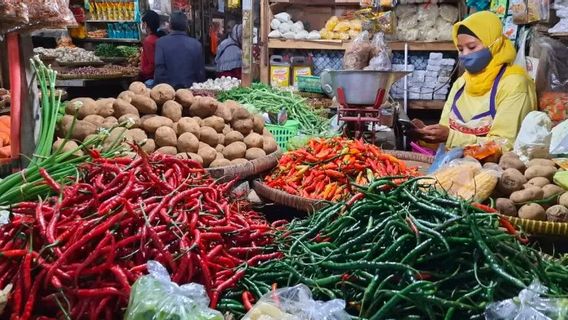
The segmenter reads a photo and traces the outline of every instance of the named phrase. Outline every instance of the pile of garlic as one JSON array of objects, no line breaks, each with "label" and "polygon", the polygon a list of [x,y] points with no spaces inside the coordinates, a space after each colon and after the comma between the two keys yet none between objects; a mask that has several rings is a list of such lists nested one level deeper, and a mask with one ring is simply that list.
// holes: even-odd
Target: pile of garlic
[{"label": "pile of garlic", "polygon": [[227,91],[239,87],[241,82],[239,79],[231,77],[222,76],[222,77],[214,79],[208,79],[207,81],[200,83],[194,83],[190,89],[197,90],[206,90],[223,91]]},{"label": "pile of garlic", "polygon": [[270,25],[272,30],[267,37],[272,38],[281,38],[299,40],[316,40],[321,39],[320,32],[316,30],[309,32],[305,30],[304,23],[300,21],[293,22],[290,15],[285,12],[281,12],[283,13],[276,14],[272,20]]}]

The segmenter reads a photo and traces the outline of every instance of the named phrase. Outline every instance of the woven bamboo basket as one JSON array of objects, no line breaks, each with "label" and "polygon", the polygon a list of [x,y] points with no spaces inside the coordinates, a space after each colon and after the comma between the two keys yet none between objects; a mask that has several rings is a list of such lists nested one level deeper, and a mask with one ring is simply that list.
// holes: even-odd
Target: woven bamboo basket
[{"label": "woven bamboo basket", "polygon": [[536,221],[538,220],[522,219],[517,217],[513,217],[502,215],[502,217],[506,218],[516,225],[522,228],[526,232],[530,234],[540,235],[555,236],[559,236],[568,237],[568,223],[564,222]]},{"label": "woven bamboo basket", "polygon": [[[297,210],[309,213],[314,212],[330,204],[328,201],[316,200],[311,199],[289,194],[289,193],[269,187],[261,181],[255,180],[253,183],[253,188],[259,196],[277,204],[296,209]],[[393,155],[399,159],[404,161],[408,166],[415,166],[419,168],[423,174],[429,167],[433,161],[433,157],[411,152],[401,151],[389,151],[385,150],[384,152]]]},{"label": "woven bamboo basket", "polygon": [[213,178],[220,179],[223,181],[228,181],[237,178],[243,180],[253,176],[255,176],[270,170],[276,166],[280,157],[281,157],[282,153],[280,149],[264,157],[256,159],[242,165],[236,165],[206,169]]},{"label": "woven bamboo basket", "polygon": [[62,80],[74,80],[78,79],[95,80],[102,80],[120,78],[124,76],[122,72],[116,72],[118,73],[96,74],[92,75],[70,74],[58,74],[58,78]]}]

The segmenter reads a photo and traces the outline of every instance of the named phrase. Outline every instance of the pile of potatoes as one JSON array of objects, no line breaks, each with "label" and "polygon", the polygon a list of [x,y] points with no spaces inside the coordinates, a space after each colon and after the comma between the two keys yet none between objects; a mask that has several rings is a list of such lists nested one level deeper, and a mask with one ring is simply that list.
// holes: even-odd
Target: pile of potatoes
[{"label": "pile of potatoes", "polygon": [[511,216],[527,219],[557,222],[568,222],[568,192],[562,188],[553,183],[553,177],[558,170],[557,166],[552,160],[544,159],[533,159],[526,164],[520,160],[515,153],[505,153],[500,160],[499,165],[504,171],[497,185],[497,192],[500,197],[496,201],[496,206],[500,213]]},{"label": "pile of potatoes", "polygon": [[[70,135],[74,140],[83,141],[102,128],[111,129],[110,136],[105,140],[109,145],[124,136],[125,142],[136,142],[148,153],[154,152],[175,155],[184,158],[190,158],[199,162],[205,167],[219,167],[242,164],[263,157],[276,151],[278,147],[273,137],[265,127],[263,117],[256,115],[252,115],[237,102],[229,101],[222,103],[211,97],[194,96],[190,90],[184,89],[175,90],[167,84],[160,84],[149,90],[142,82],[135,82],[130,85],[129,90],[122,92],[116,99],[112,98],[94,100],[90,98],[79,98],[69,101],[66,105],[66,114],[58,125],[58,137],[65,137],[70,130],[75,114],[78,119]],[[128,127],[116,127],[120,123],[129,123]]]}]

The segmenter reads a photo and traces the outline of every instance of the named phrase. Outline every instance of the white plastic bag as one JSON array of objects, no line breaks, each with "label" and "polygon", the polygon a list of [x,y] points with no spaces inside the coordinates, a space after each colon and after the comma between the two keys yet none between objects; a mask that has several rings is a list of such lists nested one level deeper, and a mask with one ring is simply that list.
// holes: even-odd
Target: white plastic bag
[{"label": "white plastic bag", "polygon": [[522,161],[526,162],[534,158],[549,158],[549,151],[551,140],[551,132],[552,122],[546,113],[537,111],[531,111],[525,118],[522,124],[514,146],[514,152],[519,156]]},{"label": "white plastic bag", "polygon": [[276,30],[278,29],[281,23],[281,21],[277,19],[272,19],[270,26],[271,26],[271,29]]},{"label": "white plastic bag", "polygon": [[290,14],[286,13],[287,12],[283,12],[275,15],[274,17],[282,22],[288,22],[292,19],[291,18]]},{"label": "white plastic bag", "polygon": [[269,38],[278,38],[282,37],[282,35],[279,30],[275,30],[271,31],[268,35]]},{"label": "white plastic bag", "polygon": [[555,126],[552,130],[551,139],[549,153],[552,155],[564,155],[568,154],[568,119]]},{"label": "white plastic bag", "polygon": [[319,31],[314,30],[309,33],[307,37],[308,40],[317,40],[321,39],[321,36]]},{"label": "white plastic bag", "polygon": [[294,23],[291,29],[294,32],[298,33],[305,30],[304,27],[304,25],[302,21],[298,21]]},{"label": "white plastic bag", "polygon": [[243,320],[347,320],[351,319],[348,313],[344,310],[346,305],[344,300],[335,299],[326,302],[313,300],[310,290],[304,285],[298,285],[293,287],[278,289],[275,293],[271,292],[264,295],[243,318]]},{"label": "white plastic bag", "polygon": [[125,315],[125,320],[164,319],[205,320],[223,320],[223,315],[219,312],[208,307],[210,301],[203,286],[199,284],[192,283],[179,286],[171,280],[166,268],[156,261],[147,261],[147,268],[150,274],[140,278],[134,283]]}]

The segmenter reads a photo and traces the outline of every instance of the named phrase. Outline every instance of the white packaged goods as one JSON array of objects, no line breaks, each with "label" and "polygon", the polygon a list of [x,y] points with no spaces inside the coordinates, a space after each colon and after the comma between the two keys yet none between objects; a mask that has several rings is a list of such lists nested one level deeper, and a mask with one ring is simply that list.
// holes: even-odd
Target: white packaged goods
[{"label": "white packaged goods", "polygon": [[435,60],[429,59],[428,61],[428,65],[431,66],[440,66],[442,65],[442,61],[441,59],[439,60]]},{"label": "white packaged goods", "polygon": [[403,71],[405,70],[405,66],[402,64],[393,64],[392,67],[392,71]]},{"label": "white packaged goods", "polygon": [[421,92],[421,87],[413,86],[409,86],[408,91],[409,93],[413,93],[420,94]]},{"label": "white packaged goods", "polygon": [[442,65],[449,66],[454,66],[455,62],[455,59],[449,58],[444,58],[446,59],[442,59]]},{"label": "white packaged goods", "polygon": [[[427,5],[421,4],[416,4],[400,5],[396,7],[395,12],[397,23],[397,35],[399,40],[412,41],[420,40],[423,41],[447,41],[451,40],[451,32],[453,23],[458,20],[458,7],[451,5],[437,5],[435,1]],[[417,3],[422,1],[406,0],[402,3]]]},{"label": "white packaged goods", "polygon": [[408,96],[409,100],[410,99],[416,100],[421,99],[421,94],[417,93],[409,93]]},{"label": "white packaged goods", "polygon": [[283,35],[278,30],[274,30],[272,31],[268,34],[269,39],[270,38],[279,38]]},{"label": "white packaged goods", "polygon": [[438,83],[441,84],[449,83],[450,79],[449,77],[440,76],[439,78],[438,76]]},{"label": "white packaged goods", "polygon": [[447,98],[447,94],[444,94],[436,93],[433,95],[433,99],[436,100],[445,100]]},{"label": "white packaged goods", "polygon": [[295,39],[298,40],[303,40],[307,39],[308,35],[309,35],[308,31],[302,30],[298,32],[297,32],[295,36]]},{"label": "white packaged goods", "polygon": [[413,72],[413,76],[416,76],[425,77],[427,73],[425,70],[418,70]]},{"label": "white packaged goods", "polygon": [[272,19],[271,24],[271,28],[274,30],[278,29],[279,25],[280,27],[281,21],[277,19]]},{"label": "white packaged goods", "polygon": [[432,100],[433,96],[431,93],[429,94],[422,94],[420,95],[420,99],[425,100]]},{"label": "white packaged goods", "polygon": [[429,83],[427,82],[432,83],[437,83],[437,75],[436,77],[434,73],[433,77],[431,73],[427,76],[426,75],[424,82]]},{"label": "white packaged goods", "polygon": [[429,60],[434,61],[441,61],[443,58],[443,54],[439,52],[431,52],[429,55]]},{"label": "white packaged goods", "polygon": [[412,80],[416,82],[423,83],[425,80],[425,76],[423,75],[421,76],[414,76],[413,75]]},{"label": "white packaged goods", "polygon": [[317,40],[321,39],[321,36],[319,31],[314,30],[309,33],[307,37],[308,40]]},{"label": "white packaged goods", "polygon": [[433,92],[433,88],[427,87],[426,86],[421,88],[421,94],[432,94]]},{"label": "white packaged goods", "polygon": [[304,26],[303,22],[299,21],[298,21],[294,23],[291,29],[292,31],[297,32],[304,31]]},{"label": "white packaged goods", "polygon": [[423,86],[428,89],[431,93],[435,87],[436,89],[438,86],[437,82],[433,81],[425,81]]},{"label": "white packaged goods", "polygon": [[450,23],[454,23],[458,18],[458,8],[454,6],[450,5],[440,5],[439,15],[447,22]]},{"label": "white packaged goods", "polygon": [[275,15],[274,17],[282,22],[289,22],[291,20],[291,16],[287,13],[286,12],[282,12]]},{"label": "white packaged goods", "polygon": [[436,73],[440,71],[442,69],[441,66],[437,65],[429,65],[431,64],[428,65],[426,70],[429,71],[436,72]]}]

